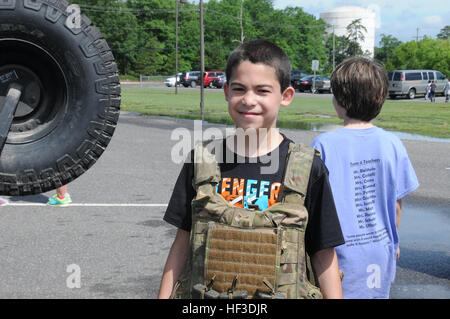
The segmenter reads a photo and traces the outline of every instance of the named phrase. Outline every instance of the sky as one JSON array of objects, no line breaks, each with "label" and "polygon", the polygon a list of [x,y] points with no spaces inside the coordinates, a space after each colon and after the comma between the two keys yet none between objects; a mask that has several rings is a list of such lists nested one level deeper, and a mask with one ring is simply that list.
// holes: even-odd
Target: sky
[{"label": "sky", "polygon": [[318,18],[320,17],[320,13],[341,6],[358,6],[371,9],[378,13],[377,18],[377,28],[375,31],[375,45],[378,45],[382,34],[392,35],[401,41],[406,42],[416,39],[418,27],[419,39],[425,35],[431,37],[435,37],[445,25],[450,25],[450,0],[444,0],[359,0],[288,0],[274,0],[274,7],[278,9],[283,9],[288,6],[294,6],[301,7],[306,12],[312,14]]},{"label": "sky", "polygon": [[[341,6],[358,6],[371,9],[377,12],[379,18],[377,18],[378,27],[375,31],[375,46],[378,46],[381,38],[381,34],[391,35],[403,42],[411,41],[417,38],[417,27],[420,40],[424,35],[435,38],[442,28],[450,24],[450,0],[274,0],[274,7],[277,9],[283,9],[288,6],[301,7],[306,12],[320,18],[320,13]],[[188,0],[197,4],[200,0]]]}]

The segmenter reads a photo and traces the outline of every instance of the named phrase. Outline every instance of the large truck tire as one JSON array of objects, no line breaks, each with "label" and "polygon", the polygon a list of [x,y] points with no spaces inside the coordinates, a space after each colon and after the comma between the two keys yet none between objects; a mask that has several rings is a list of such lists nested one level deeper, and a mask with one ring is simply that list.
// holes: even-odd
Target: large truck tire
[{"label": "large truck tire", "polygon": [[119,117],[120,101],[120,83],[117,66],[109,46],[98,30],[85,15],[81,15],[81,23],[77,24],[72,12],[66,12],[69,2],[62,0],[0,0],[0,110],[5,103],[6,96],[13,83],[22,87],[21,96],[0,157],[0,195],[24,195],[42,193],[67,184],[82,174],[94,164],[105,150],[113,134]]}]

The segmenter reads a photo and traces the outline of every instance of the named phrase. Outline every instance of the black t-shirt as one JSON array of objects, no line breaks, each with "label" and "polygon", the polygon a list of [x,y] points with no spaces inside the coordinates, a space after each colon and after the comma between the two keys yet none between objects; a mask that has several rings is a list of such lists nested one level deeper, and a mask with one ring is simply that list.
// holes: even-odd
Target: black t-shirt
[{"label": "black t-shirt", "polygon": [[[221,174],[221,181],[217,186],[216,191],[235,206],[246,208],[250,205],[258,205],[260,211],[270,206],[278,200],[278,195],[284,175],[289,144],[293,142],[283,135],[284,139],[278,147],[279,162],[279,168],[274,174],[261,174],[261,167],[271,165],[267,158],[271,154],[258,158],[249,158],[239,157],[228,149],[223,142],[223,159],[235,158],[232,162],[219,163]],[[344,240],[338,218],[328,178],[328,171],[322,160],[318,156],[314,156],[305,201],[305,206],[308,212],[308,220],[305,238],[306,250],[311,257],[317,251],[343,244]],[[167,209],[164,217],[165,221],[185,231],[190,231],[192,218],[191,203],[196,193],[192,185],[194,173],[193,152],[191,152],[189,159],[183,166],[176,183]]]}]

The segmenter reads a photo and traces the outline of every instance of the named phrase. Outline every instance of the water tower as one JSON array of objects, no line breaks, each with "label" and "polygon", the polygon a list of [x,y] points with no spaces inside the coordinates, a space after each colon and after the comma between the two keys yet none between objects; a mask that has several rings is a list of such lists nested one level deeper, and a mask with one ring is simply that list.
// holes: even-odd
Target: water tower
[{"label": "water tower", "polygon": [[369,51],[371,57],[374,57],[375,36],[376,18],[376,13],[369,9],[355,6],[342,6],[324,12],[320,14],[320,18],[324,20],[329,26],[326,30],[328,34],[333,34],[333,28],[336,36],[347,36],[347,26],[355,20],[357,19],[361,19],[361,23],[367,30],[367,32],[362,31],[364,35],[364,41],[358,41],[363,52]]}]

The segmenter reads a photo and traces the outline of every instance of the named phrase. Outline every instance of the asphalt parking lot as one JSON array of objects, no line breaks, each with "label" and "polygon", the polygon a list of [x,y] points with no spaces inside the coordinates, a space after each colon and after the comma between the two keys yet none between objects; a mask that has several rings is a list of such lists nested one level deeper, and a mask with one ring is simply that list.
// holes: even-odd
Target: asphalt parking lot
[{"label": "asphalt parking lot", "polygon": [[[81,177],[68,185],[74,202],[70,207],[49,207],[44,204],[52,193],[23,197],[9,198],[11,204],[0,209],[0,298],[155,298],[157,293],[164,263],[176,230],[164,222],[162,218],[181,165],[172,161],[170,151],[177,141],[170,139],[172,129],[180,127],[193,128],[192,121],[141,116],[132,113],[122,112],[116,132],[106,151],[97,163]],[[401,257],[397,269],[397,278],[392,288],[391,298],[450,298],[450,200],[448,194],[450,187],[450,144],[444,143],[404,140],[422,187],[404,201],[404,212],[400,229],[401,243]],[[319,132],[285,130],[286,135],[298,142],[309,144]]]}]

